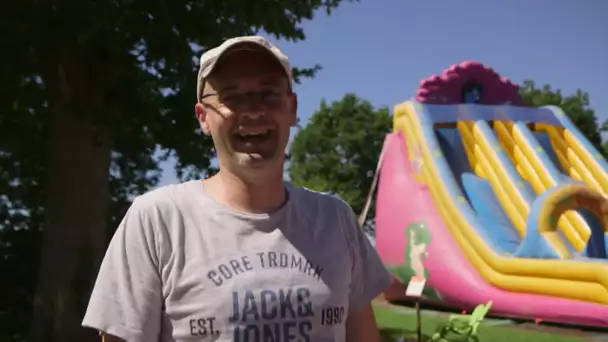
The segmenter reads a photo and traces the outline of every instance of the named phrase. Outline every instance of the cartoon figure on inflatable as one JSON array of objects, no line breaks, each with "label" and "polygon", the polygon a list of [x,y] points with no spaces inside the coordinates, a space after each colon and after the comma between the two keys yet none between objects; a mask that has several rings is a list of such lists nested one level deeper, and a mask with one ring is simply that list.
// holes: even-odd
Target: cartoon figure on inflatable
[{"label": "cartoon figure on inflatable", "polygon": [[608,163],[558,107],[527,107],[519,94],[519,87],[490,68],[474,61],[465,61],[422,81],[414,98],[394,107],[394,131],[386,136],[377,197],[375,245],[384,261],[398,281],[384,294],[388,300],[403,300],[405,286],[413,276],[427,278],[424,298],[458,310],[469,310],[492,299],[492,314],[584,325],[608,327],[608,263],[607,254],[608,202],[603,194],[608,193]]},{"label": "cartoon figure on inflatable", "polygon": [[[430,243],[431,236],[426,224],[422,222],[412,222],[405,230],[405,235],[407,239],[404,256],[405,262],[397,266],[389,266],[389,270],[396,275],[398,279],[407,281],[413,277],[425,279],[428,279],[429,275],[428,271],[424,266],[424,259],[428,257],[427,247]],[[440,295],[431,287],[428,286],[423,289],[423,295],[427,298],[437,300],[441,299]]]}]

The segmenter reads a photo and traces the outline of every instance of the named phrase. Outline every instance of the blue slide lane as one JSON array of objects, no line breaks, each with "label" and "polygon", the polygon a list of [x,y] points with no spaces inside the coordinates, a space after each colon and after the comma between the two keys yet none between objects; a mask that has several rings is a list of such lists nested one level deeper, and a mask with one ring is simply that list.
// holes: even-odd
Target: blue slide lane
[{"label": "blue slide lane", "polygon": [[[559,162],[553,151],[550,141],[545,133],[537,134],[532,133],[526,124],[520,121],[515,123],[515,125],[523,135],[525,141],[532,149],[538,157],[550,176],[555,182],[555,187],[570,184],[585,184],[582,182],[571,178],[564,174]],[[585,257],[598,258],[606,258],[606,234],[604,234],[600,221],[589,211],[585,209],[579,208],[575,210],[582,216],[592,233],[586,248],[582,251],[581,255]],[[537,226],[535,215],[539,214],[534,209],[540,210],[540,206],[536,207],[533,205],[527,225],[527,233],[537,234],[536,228]],[[531,244],[529,248],[524,246],[516,253],[520,256],[528,256],[534,254],[536,248],[544,248],[546,241],[541,244]],[[560,236],[569,248],[572,253],[576,254],[571,246],[560,231]],[[540,197],[546,196],[553,189],[548,189]],[[539,197],[535,202],[540,201]],[[556,253],[552,250],[551,253]]]},{"label": "blue slide lane", "polygon": [[[475,175],[469,163],[459,131],[454,127],[435,127],[435,124],[448,123],[463,120],[478,121],[477,126],[486,140],[493,146],[498,146],[498,142],[487,121],[498,120],[507,120],[523,125],[522,129],[524,137],[537,151],[542,153],[541,159],[543,164],[557,180],[558,184],[567,184],[576,181],[564,175],[553,152],[548,139],[535,136],[523,122],[542,123],[561,126],[561,119],[555,116],[553,108],[528,108],[503,106],[458,105],[450,106],[416,104],[417,112],[421,123],[423,135],[433,153],[432,157],[437,164],[440,176],[447,186],[448,192],[477,233],[498,255],[531,258],[556,258],[556,254],[540,234],[534,234],[538,229],[528,229],[530,242],[524,241],[513,225],[493,191],[488,181]],[[509,175],[526,202],[534,209],[535,202],[542,202],[541,198],[537,196],[528,182],[523,180],[503,150],[496,150],[500,162],[505,170],[510,171]],[[605,242],[602,238],[602,244],[589,244],[584,255],[605,257]],[[590,225],[597,220],[593,217],[588,217],[584,211],[579,211]],[[558,230],[566,246],[574,252],[572,247]],[[533,225],[532,218],[528,217],[527,224]]]}]

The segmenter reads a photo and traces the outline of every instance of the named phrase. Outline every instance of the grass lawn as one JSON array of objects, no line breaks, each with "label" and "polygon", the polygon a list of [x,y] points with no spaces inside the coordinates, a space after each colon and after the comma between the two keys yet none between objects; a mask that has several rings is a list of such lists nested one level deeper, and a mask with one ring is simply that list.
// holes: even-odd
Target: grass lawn
[{"label": "grass lawn", "polygon": [[[582,342],[588,340],[578,337],[574,337],[536,331],[527,331],[521,328],[510,327],[505,325],[501,326],[482,323],[478,333],[479,341],[504,342],[522,341],[535,342]],[[406,337],[405,341],[416,341],[416,316],[414,312],[404,312],[396,310],[388,306],[374,306],[375,314],[384,342],[393,342],[402,337]],[[447,321],[447,315],[427,314],[423,310],[422,315],[422,328],[423,340],[429,339],[438,327]]]}]

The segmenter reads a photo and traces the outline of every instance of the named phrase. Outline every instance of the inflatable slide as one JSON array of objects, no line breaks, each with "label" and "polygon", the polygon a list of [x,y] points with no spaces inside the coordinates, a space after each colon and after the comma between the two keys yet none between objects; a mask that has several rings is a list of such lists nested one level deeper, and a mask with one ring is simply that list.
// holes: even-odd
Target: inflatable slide
[{"label": "inflatable slide", "polygon": [[415,98],[395,107],[393,132],[385,138],[377,197],[375,245],[385,263],[402,284],[407,284],[412,276],[427,278],[424,299],[462,310],[493,300],[492,313],[498,315],[595,326],[608,326],[608,262],[607,255],[608,199],[608,163],[573,124],[562,110],[556,107],[525,107],[520,97],[518,86],[480,63],[468,61],[448,68],[442,75],[423,80]]}]

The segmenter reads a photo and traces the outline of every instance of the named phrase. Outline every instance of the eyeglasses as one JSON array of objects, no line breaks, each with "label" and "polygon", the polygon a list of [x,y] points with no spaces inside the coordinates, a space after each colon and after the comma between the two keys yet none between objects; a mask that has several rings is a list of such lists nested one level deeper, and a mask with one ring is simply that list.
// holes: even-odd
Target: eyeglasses
[{"label": "eyeglasses", "polygon": [[269,89],[258,91],[252,91],[244,93],[231,93],[225,96],[221,96],[217,93],[209,93],[201,95],[201,101],[209,97],[218,96],[221,105],[225,106],[233,110],[246,110],[250,108],[253,103],[258,103],[268,108],[275,108],[279,106],[283,98],[286,95],[287,91],[282,91]]}]

